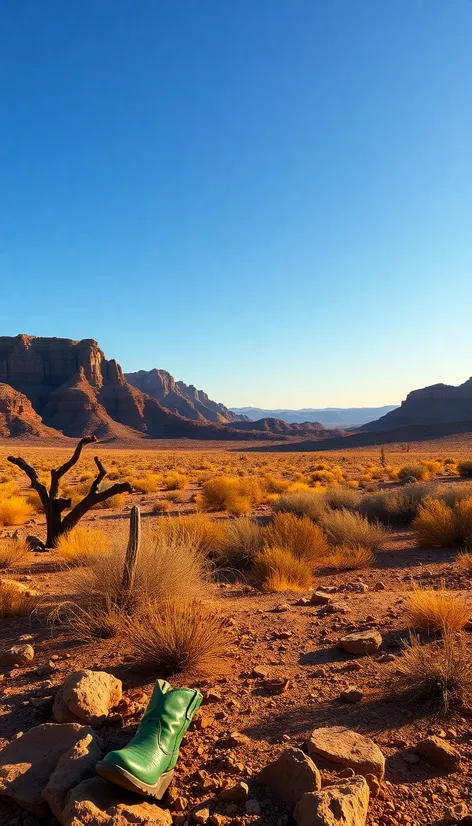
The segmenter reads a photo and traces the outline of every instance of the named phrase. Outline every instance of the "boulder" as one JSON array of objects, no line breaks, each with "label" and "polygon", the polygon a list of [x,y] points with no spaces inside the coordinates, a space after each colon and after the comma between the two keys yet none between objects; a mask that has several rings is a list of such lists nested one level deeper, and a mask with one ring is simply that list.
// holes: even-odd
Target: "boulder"
[{"label": "boulder", "polygon": [[320,772],[310,757],[298,748],[288,747],[277,758],[262,769],[256,779],[270,788],[281,799],[294,807],[303,794],[321,789],[321,781]]},{"label": "boulder", "polygon": [[0,665],[25,665],[32,661],[35,653],[33,647],[29,644],[22,645],[16,645],[4,650],[0,652]]},{"label": "boulder", "polygon": [[385,758],[378,746],[368,737],[341,726],[314,729],[307,742],[309,756],[323,769],[326,764],[322,764],[322,760],[327,761],[327,768],[334,769],[332,764],[351,768],[359,775],[373,774],[380,779],[384,778],[385,768]]},{"label": "boulder", "polygon": [[461,756],[457,750],[447,741],[437,736],[433,735],[417,744],[414,751],[421,755],[430,763],[435,766],[451,771],[455,771],[460,768]]},{"label": "boulder", "polygon": [[71,790],[67,798],[62,820],[63,826],[131,826],[172,826],[172,817],[168,811],[153,803],[143,801],[142,797],[115,786],[97,777],[82,782]]},{"label": "boulder", "polygon": [[313,592],[310,600],[311,604],[317,606],[326,605],[332,602],[333,597],[328,593],[320,590]]},{"label": "boulder", "polygon": [[248,799],[249,793],[249,789],[248,785],[244,782],[239,782],[234,785],[226,788],[222,790],[220,795],[221,799],[227,802],[243,802]]},{"label": "boulder", "polygon": [[[97,754],[101,751],[101,744],[91,728],[72,723],[59,725],[49,723],[32,728],[17,739],[13,740],[0,751],[0,796],[11,798],[22,808],[39,817],[47,816],[48,808],[43,792],[49,787],[46,800],[54,800],[55,809],[60,812],[60,804],[70,788],[81,780]],[[92,755],[87,762],[87,754]]]},{"label": "boulder", "polygon": [[378,651],[382,643],[382,636],[378,631],[374,630],[363,631],[351,633],[341,638],[340,643],[343,648],[349,653],[362,656],[374,653]]},{"label": "boulder", "polygon": [[95,734],[89,733],[75,744],[72,748],[61,756],[46,786],[43,790],[42,795],[49,805],[56,818],[61,822],[66,799],[70,790],[84,780],[95,776],[95,767],[102,754],[104,744]]},{"label": "boulder", "polygon": [[333,785],[324,787],[321,791],[306,793],[296,805],[294,815],[297,826],[365,826],[369,800],[369,788],[366,781],[363,777],[355,776],[351,778]]},{"label": "boulder", "polygon": [[82,670],[70,674],[56,694],[53,710],[53,717],[58,723],[75,722],[87,723],[95,728],[103,724],[111,709],[122,699],[122,684],[120,680],[107,672],[87,670]]}]

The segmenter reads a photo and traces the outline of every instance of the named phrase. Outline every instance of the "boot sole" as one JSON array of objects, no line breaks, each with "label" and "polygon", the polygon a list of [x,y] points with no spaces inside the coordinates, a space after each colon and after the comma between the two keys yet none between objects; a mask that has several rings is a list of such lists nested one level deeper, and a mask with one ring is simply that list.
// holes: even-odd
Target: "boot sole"
[{"label": "boot sole", "polygon": [[108,781],[125,789],[139,794],[143,794],[161,800],[172,780],[174,774],[174,770],[169,771],[161,775],[156,784],[150,785],[139,780],[123,768],[100,761],[96,766],[96,773]]}]

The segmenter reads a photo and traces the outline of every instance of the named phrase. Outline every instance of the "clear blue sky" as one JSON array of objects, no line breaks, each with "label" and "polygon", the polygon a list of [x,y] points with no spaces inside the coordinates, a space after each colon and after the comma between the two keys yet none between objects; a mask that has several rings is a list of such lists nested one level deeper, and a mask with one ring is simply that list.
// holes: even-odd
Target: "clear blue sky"
[{"label": "clear blue sky", "polygon": [[0,159],[0,225],[1,333],[93,338],[127,370],[164,368],[228,404],[288,407],[398,403],[410,389],[439,381],[460,383],[472,375],[472,2],[465,0],[42,0],[7,0],[0,5],[1,122]]}]

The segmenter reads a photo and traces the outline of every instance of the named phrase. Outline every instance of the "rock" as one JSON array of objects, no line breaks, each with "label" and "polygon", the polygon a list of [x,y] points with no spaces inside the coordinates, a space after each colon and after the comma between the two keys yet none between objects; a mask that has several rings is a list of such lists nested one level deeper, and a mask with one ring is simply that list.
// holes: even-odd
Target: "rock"
[{"label": "rock", "polygon": [[63,685],[56,694],[53,710],[53,717],[58,723],[73,722],[89,723],[92,727],[98,727],[104,722],[110,711],[120,700],[122,696],[122,682],[112,675],[102,671],[82,670],[70,674],[66,679]]},{"label": "rock", "polygon": [[355,632],[347,635],[341,638],[340,642],[343,648],[349,653],[362,656],[374,653],[379,650],[382,643],[382,638],[380,632],[373,630]]},{"label": "rock", "polygon": [[0,654],[0,665],[25,665],[32,661],[35,653],[33,648],[29,643],[24,645],[16,645],[4,650]]},{"label": "rock", "polygon": [[222,698],[221,694],[217,691],[213,689],[210,689],[205,692],[204,699],[206,703],[212,703],[221,702]]},{"label": "rock", "polygon": [[31,551],[42,551],[46,550],[44,542],[36,536],[32,535],[28,535],[25,540]]},{"label": "rock", "polygon": [[[450,807],[447,811],[446,821],[452,823],[459,823],[465,821],[467,822],[468,815],[468,811],[467,804],[463,802],[460,802]],[[468,822],[472,822],[472,818],[468,821]]]},{"label": "rock", "polygon": [[62,821],[64,826],[131,826],[171,826],[172,820],[170,812],[153,803],[145,802],[138,796],[96,777],[82,782],[71,791],[67,798]]},{"label": "rock", "polygon": [[379,780],[375,775],[371,774],[366,774],[365,778],[368,785],[371,799],[378,796],[380,789],[380,784]]},{"label": "rock", "polygon": [[266,679],[264,682],[264,688],[272,694],[276,694],[277,695],[285,693],[291,686],[291,681],[286,678],[275,678],[271,680]]},{"label": "rock", "polygon": [[380,779],[384,778],[385,767],[385,759],[379,747],[369,738],[356,732],[341,726],[316,728],[308,739],[308,755],[320,766],[320,757],[332,765],[328,768],[333,769],[332,763],[346,767],[350,767],[359,775],[373,774]]},{"label": "rock", "polygon": [[364,693],[359,689],[352,686],[341,692],[341,699],[347,702],[352,703],[356,703],[361,701],[364,695]]},{"label": "rock", "polygon": [[210,810],[205,806],[201,805],[196,808],[192,813],[192,817],[195,822],[199,824],[206,824],[210,815]]},{"label": "rock", "polygon": [[0,753],[0,796],[6,796],[34,815],[41,817],[47,815],[48,809],[43,793],[50,784],[50,795],[58,804],[62,793],[66,794],[69,788],[82,779],[87,764],[86,753],[93,755],[92,760],[96,762],[95,756],[100,750],[102,745],[91,728],[73,723],[59,725],[49,723],[32,728],[17,739],[11,741]]},{"label": "rock", "polygon": [[305,794],[295,807],[294,816],[297,826],[365,826],[369,800],[369,788],[366,781],[363,777],[356,776],[341,782],[326,787],[319,791]]},{"label": "rock", "polygon": [[245,804],[245,808],[246,814],[251,815],[261,815],[261,805],[257,799],[248,799]]},{"label": "rock", "polygon": [[238,782],[238,783],[221,791],[220,796],[223,801],[234,803],[247,801],[249,793],[249,789],[248,785],[244,782]]},{"label": "rock", "polygon": [[232,747],[236,747],[245,744],[249,742],[249,738],[245,735],[236,731],[232,731],[234,732],[230,732],[228,739],[229,745]]},{"label": "rock", "polygon": [[287,803],[294,806],[305,793],[316,791],[321,788],[321,781],[320,772],[310,757],[298,748],[288,747],[277,758],[262,769],[257,776],[257,781],[266,785],[280,798]]},{"label": "rock", "polygon": [[386,589],[386,588],[385,584],[381,581],[379,581],[375,584],[374,589],[376,591],[382,591]]},{"label": "rock", "polygon": [[420,758],[417,754],[411,753],[404,753],[403,758],[404,762],[410,765],[415,765],[419,763],[420,762]]},{"label": "rock", "polygon": [[447,741],[442,739],[435,735],[433,735],[417,744],[415,751],[426,759],[432,765],[452,771],[456,771],[460,767],[461,757],[458,751]]},{"label": "rock", "polygon": [[60,758],[42,794],[43,798],[47,801],[54,815],[61,821],[67,795],[71,789],[86,779],[95,775],[95,767],[102,754],[104,744],[95,734],[89,733]]},{"label": "rock", "polygon": [[43,676],[47,676],[53,673],[56,669],[55,663],[51,660],[47,661],[49,662],[39,666],[36,670],[36,674],[41,677]]},{"label": "rock", "polygon": [[254,678],[259,678],[263,679],[267,678],[267,677],[270,672],[270,670],[268,666],[259,665],[255,667],[252,672],[250,676]]},{"label": "rock", "polygon": [[326,605],[332,601],[332,596],[324,591],[319,590],[314,592],[313,593],[310,601],[312,605]]}]

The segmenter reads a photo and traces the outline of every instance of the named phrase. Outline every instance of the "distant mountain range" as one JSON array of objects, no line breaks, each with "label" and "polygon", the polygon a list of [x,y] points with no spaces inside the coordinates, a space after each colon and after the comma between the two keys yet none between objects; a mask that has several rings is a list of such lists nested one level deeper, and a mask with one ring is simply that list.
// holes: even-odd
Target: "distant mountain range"
[{"label": "distant mountain range", "polygon": [[252,407],[231,408],[232,412],[240,416],[245,416],[253,420],[269,418],[279,419],[289,423],[319,422],[326,428],[336,428],[347,429],[360,426],[384,416],[395,409],[397,405],[386,405],[379,407],[351,408],[326,408],[322,409],[306,408],[296,410],[288,409],[264,409]]}]

